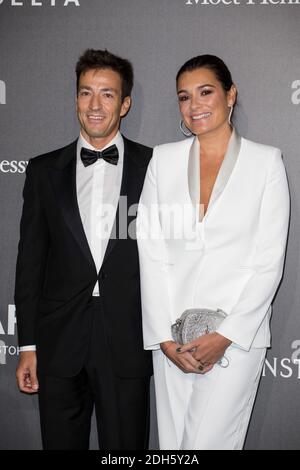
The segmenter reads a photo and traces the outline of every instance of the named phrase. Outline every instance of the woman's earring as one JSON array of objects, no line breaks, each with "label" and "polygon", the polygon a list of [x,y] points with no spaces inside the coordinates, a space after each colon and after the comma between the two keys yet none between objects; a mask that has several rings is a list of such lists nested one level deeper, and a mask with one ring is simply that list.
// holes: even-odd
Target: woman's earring
[{"label": "woman's earring", "polygon": [[233,106],[231,106],[233,105],[229,106],[230,110],[228,117],[228,122],[231,126],[232,125],[231,120],[232,115],[233,111]]},{"label": "woman's earring", "polygon": [[183,121],[184,120],[181,120],[180,125],[181,126],[179,126],[182,133],[187,137],[191,137],[193,135],[191,131],[186,127]]}]

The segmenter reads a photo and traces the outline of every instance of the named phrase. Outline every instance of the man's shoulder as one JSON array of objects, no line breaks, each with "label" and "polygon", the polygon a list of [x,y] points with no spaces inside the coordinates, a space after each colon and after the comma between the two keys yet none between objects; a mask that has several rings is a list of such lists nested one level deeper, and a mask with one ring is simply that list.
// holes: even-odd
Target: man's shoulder
[{"label": "man's shoulder", "polygon": [[153,150],[151,147],[145,145],[131,140],[123,136],[125,149],[128,153],[131,156],[137,161],[141,164],[147,165],[149,162],[152,156]]},{"label": "man's shoulder", "polygon": [[50,151],[34,157],[30,159],[30,163],[32,167],[36,168],[47,167],[50,163],[50,165],[59,161],[65,154],[69,154],[71,152],[76,152],[76,149],[77,139],[69,144],[63,147]]}]

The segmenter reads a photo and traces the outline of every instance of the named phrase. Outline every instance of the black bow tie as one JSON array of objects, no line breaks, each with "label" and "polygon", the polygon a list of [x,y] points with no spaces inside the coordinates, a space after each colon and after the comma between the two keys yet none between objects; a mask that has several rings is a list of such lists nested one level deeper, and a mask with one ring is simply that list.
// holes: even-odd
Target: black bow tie
[{"label": "black bow tie", "polygon": [[102,158],[107,162],[114,165],[117,165],[119,156],[118,150],[115,144],[111,146],[102,151],[96,151],[92,150],[82,147],[81,150],[81,159],[85,167],[95,163],[98,159]]}]

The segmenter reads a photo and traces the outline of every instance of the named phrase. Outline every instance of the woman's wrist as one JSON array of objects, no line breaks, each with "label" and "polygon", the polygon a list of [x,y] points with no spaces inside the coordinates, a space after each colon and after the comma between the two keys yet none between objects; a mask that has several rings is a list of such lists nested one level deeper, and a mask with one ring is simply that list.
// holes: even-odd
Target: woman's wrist
[{"label": "woman's wrist", "polygon": [[166,354],[167,350],[174,344],[175,344],[175,342],[170,340],[171,341],[167,341],[160,343],[160,347],[163,353]]}]

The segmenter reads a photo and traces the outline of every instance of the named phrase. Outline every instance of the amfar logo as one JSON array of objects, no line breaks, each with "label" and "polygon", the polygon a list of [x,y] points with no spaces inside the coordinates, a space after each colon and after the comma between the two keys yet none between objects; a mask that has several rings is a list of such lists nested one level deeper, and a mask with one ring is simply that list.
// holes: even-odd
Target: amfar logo
[{"label": "amfar logo", "polygon": [[300,104],[300,80],[296,80],[292,83],[291,88],[297,90],[293,92],[291,98],[292,103],[296,105]]},{"label": "amfar logo", "polygon": [[[29,1],[31,2],[27,1],[27,5],[29,2],[31,7],[32,6],[42,6],[46,4],[54,7],[58,5],[56,0],[48,0],[44,1],[38,0],[31,0]],[[12,6],[24,6],[24,1],[16,0],[0,0],[0,5],[6,3],[4,4],[8,4]],[[59,0],[59,4],[64,7],[69,6],[69,4],[79,7],[80,5],[79,0]],[[62,1],[64,1],[63,5],[62,5]]]},{"label": "amfar logo", "polygon": [[277,379],[278,376],[285,379],[290,378],[297,374],[297,379],[300,379],[300,340],[294,340],[291,344],[291,348],[294,352],[292,353],[290,358],[288,357],[281,358],[275,357],[266,359],[263,371],[263,377],[270,374]]},{"label": "amfar logo", "polygon": [[0,104],[6,104],[6,85],[4,81],[0,80]]},{"label": "amfar logo", "polygon": [[[0,338],[2,334],[3,335],[11,336],[15,336],[16,328],[16,322],[15,305],[8,305],[7,322],[5,326],[0,322]],[[6,364],[8,356],[13,356],[18,354],[18,350],[17,346],[11,345],[7,345],[5,341],[0,339],[0,365]]]},{"label": "amfar logo", "polygon": [[5,173],[24,173],[28,164],[28,161],[21,161],[13,160],[11,161],[5,160],[1,161],[0,162],[0,172]]}]

